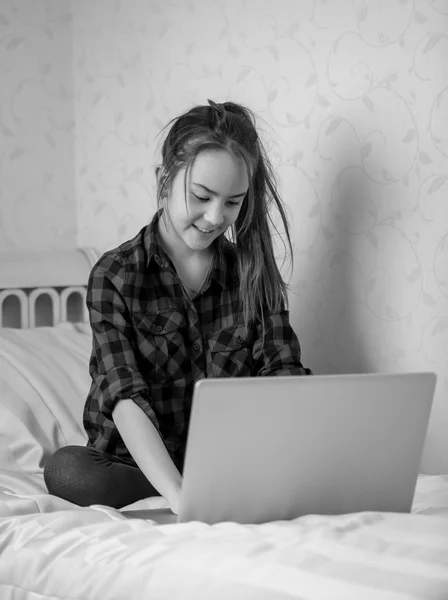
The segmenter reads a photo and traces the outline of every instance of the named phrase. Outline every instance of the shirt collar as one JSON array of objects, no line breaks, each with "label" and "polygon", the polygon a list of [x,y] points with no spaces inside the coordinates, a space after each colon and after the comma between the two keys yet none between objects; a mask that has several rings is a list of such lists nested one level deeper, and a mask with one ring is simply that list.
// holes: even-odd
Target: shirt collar
[{"label": "shirt collar", "polygon": [[[146,265],[149,266],[152,258],[161,266],[166,268],[172,264],[161,243],[158,231],[158,223],[164,209],[159,209],[155,214],[148,226],[143,231],[144,239],[143,241],[146,254]],[[215,245],[215,252],[213,260],[213,264],[210,273],[210,280],[215,280],[220,284],[223,289],[227,289],[228,285],[228,249],[230,242],[225,239],[221,239]]]}]

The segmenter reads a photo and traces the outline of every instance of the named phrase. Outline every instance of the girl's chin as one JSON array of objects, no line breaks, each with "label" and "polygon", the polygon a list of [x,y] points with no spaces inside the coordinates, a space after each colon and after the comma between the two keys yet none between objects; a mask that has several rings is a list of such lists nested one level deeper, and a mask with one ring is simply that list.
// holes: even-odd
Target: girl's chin
[{"label": "girl's chin", "polygon": [[204,233],[192,226],[184,237],[184,241],[189,248],[193,250],[198,250],[208,248],[217,237],[217,232],[215,231],[212,233]]},{"label": "girl's chin", "polygon": [[200,241],[198,240],[185,239],[184,241],[187,247],[191,249],[192,250],[200,250],[208,248],[212,243],[213,239]]}]

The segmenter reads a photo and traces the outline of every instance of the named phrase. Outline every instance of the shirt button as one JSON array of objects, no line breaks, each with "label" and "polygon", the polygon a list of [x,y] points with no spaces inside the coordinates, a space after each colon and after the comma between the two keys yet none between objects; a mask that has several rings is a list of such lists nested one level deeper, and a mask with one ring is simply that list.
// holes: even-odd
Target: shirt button
[{"label": "shirt button", "polygon": [[196,343],[193,346],[193,348],[197,353],[201,348],[200,344]]},{"label": "shirt button", "polygon": [[240,336],[238,336],[237,339],[238,344],[240,344],[240,345],[244,343],[244,339]]},{"label": "shirt button", "polygon": [[156,328],[156,329],[158,332],[162,331],[163,327],[162,329],[162,326],[158,325]]}]

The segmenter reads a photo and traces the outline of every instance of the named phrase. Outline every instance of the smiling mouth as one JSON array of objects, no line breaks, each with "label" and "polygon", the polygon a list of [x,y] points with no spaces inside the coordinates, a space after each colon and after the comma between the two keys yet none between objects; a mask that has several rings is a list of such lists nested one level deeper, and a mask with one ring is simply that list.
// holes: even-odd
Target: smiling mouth
[{"label": "smiling mouth", "polygon": [[195,225],[193,225],[196,229],[202,233],[206,234],[210,234],[214,232],[216,230],[214,229],[210,230],[206,230],[199,227]]}]

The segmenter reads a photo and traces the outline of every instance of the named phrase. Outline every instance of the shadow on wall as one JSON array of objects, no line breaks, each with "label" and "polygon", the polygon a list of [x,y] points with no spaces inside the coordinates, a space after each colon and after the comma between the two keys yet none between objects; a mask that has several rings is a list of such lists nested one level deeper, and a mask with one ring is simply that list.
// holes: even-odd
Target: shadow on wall
[{"label": "shadow on wall", "polygon": [[320,202],[322,220],[320,232],[315,241],[305,252],[307,259],[302,261],[307,272],[300,268],[300,253],[295,253],[295,272],[300,273],[301,281],[295,280],[291,286],[291,305],[292,321],[301,341],[305,362],[316,374],[353,373],[367,373],[375,371],[375,356],[380,350],[378,341],[368,330],[366,320],[369,311],[366,301],[365,281],[361,267],[361,258],[357,253],[359,236],[363,237],[376,220],[375,207],[369,196],[367,177],[360,167],[351,166],[341,168],[334,174],[332,188],[321,191],[320,197],[326,200]]}]

